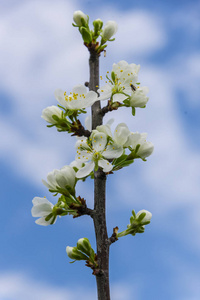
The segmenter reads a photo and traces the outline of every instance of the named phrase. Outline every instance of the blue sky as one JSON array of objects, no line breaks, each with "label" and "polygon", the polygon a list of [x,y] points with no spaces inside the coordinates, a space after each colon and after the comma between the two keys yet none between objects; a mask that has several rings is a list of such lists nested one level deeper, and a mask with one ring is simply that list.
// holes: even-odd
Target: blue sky
[{"label": "blue sky", "polygon": [[[128,223],[132,210],[148,209],[153,215],[151,224],[147,226],[144,234],[124,237],[111,246],[110,269],[111,293],[113,300],[142,300],[146,299],[179,300],[198,300],[200,296],[200,183],[200,141],[199,137],[200,123],[199,115],[200,109],[199,93],[200,69],[200,1],[92,1],[70,1],[66,0],[28,1],[5,1],[0,3],[0,149],[1,199],[0,294],[0,300],[50,299],[64,300],[95,299],[96,295],[95,279],[81,261],[71,265],[65,251],[67,245],[74,246],[80,237],[88,237],[95,249],[95,243],[92,221],[86,216],[73,220],[70,216],[58,220],[54,226],[43,227],[36,225],[30,213],[34,196],[45,196],[55,204],[55,200],[42,183],[41,178],[46,179],[46,174],[56,168],[60,168],[74,160],[75,151],[74,146],[75,139],[63,133],[57,133],[55,129],[48,129],[40,114],[45,107],[56,104],[54,97],[54,89],[59,88],[70,90],[74,85],[88,81],[88,56],[87,49],[83,47],[78,31],[71,26],[74,11],[80,9],[90,16],[91,21],[98,18],[117,21],[119,27],[115,42],[109,44],[106,58],[101,58],[100,74],[105,76],[107,70],[111,70],[113,64],[123,59],[141,65],[139,76],[141,84],[150,87],[149,100],[146,109],[137,109],[135,118],[132,117],[129,109],[122,109],[106,116],[105,121],[114,116],[116,124],[126,121],[131,131],[147,132],[149,141],[153,142],[155,146],[154,154],[145,162],[138,161],[108,178],[107,201],[107,215],[108,233],[112,235],[112,228],[116,226],[123,230]],[[85,184],[80,183],[77,192],[87,199],[88,205],[92,207],[93,182],[88,180]]]}]

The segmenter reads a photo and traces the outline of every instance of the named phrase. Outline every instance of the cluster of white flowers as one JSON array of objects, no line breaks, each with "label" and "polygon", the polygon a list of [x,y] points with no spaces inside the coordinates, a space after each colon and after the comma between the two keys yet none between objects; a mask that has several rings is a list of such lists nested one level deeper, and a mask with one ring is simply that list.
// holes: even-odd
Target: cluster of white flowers
[{"label": "cluster of white flowers", "polygon": [[111,73],[111,77],[106,76],[108,80],[105,85],[99,88],[98,91],[100,94],[100,100],[110,99],[114,102],[123,102],[124,100],[128,100],[128,106],[135,107],[144,107],[149,99],[146,95],[148,92],[148,87],[140,87],[138,80],[138,73],[140,69],[140,65],[133,64],[129,64],[123,60],[116,64],[114,63]]},{"label": "cluster of white flowers", "polygon": [[[118,124],[113,133],[110,126],[112,122],[108,122],[107,124],[99,126],[94,130],[88,129],[91,133],[89,138],[84,136],[78,139],[75,146],[77,151],[75,159],[69,166],[65,166],[59,170],[54,170],[47,175],[47,181],[43,180],[44,185],[53,193],[59,193],[65,197],[71,197],[75,199],[75,188],[76,182],[80,179],[84,179],[100,168],[103,172],[108,173],[119,169],[124,165],[122,164],[118,169],[115,164],[116,161],[124,160],[128,157],[126,164],[124,166],[128,165],[136,158],[140,158],[144,159],[152,154],[154,147],[152,143],[146,141],[147,133],[131,132],[125,123]],[[96,101],[105,100],[112,100],[108,103],[120,102],[120,106],[141,107],[145,107],[148,100],[147,94],[148,92],[148,87],[141,87],[138,81],[138,74],[140,69],[140,65],[130,64],[123,60],[114,64],[111,73],[107,72],[106,78],[109,80],[104,85],[98,89],[99,96],[95,91],[88,91],[85,85],[75,85],[70,94],[63,90],[59,89],[55,90],[55,97],[58,102],[58,107],[53,105],[46,108],[42,111],[42,118],[52,125],[48,127],[55,126],[61,131],[75,132],[77,131],[70,131],[74,124],[78,126],[77,116],[84,111],[84,109],[93,105]],[[106,41],[112,41],[112,36],[117,32],[117,23],[113,21],[108,21],[103,28],[103,23],[101,19],[93,21],[94,31],[89,30],[89,17],[81,11],[76,11],[73,16],[74,26],[78,27],[86,45],[90,46],[90,37],[94,43],[99,35],[102,42],[96,44],[100,53],[105,47]],[[35,197],[33,201],[32,215],[39,218],[36,223],[42,225],[47,225],[55,223],[56,219],[56,207],[45,198]],[[129,158],[126,154],[127,149],[131,154]]]},{"label": "cluster of white flowers", "polygon": [[114,136],[112,137],[111,129],[109,124],[99,126],[98,125],[96,129],[101,132],[103,132],[110,136],[116,144],[123,146],[123,148],[128,148],[132,150],[136,150],[136,148],[139,144],[139,147],[137,151],[137,155],[142,158],[145,158],[151,155],[154,149],[154,147],[152,143],[146,141],[147,133],[130,132],[127,125],[125,123],[121,123],[119,124],[118,124],[114,131]]},{"label": "cluster of white flowers", "polygon": [[113,168],[112,164],[107,160],[117,158],[121,156],[123,152],[123,147],[115,142],[109,141],[108,137],[105,133],[94,130],[91,135],[89,139],[84,138],[76,142],[76,147],[77,151],[76,160],[78,162],[84,163],[84,167],[80,168],[76,174],[76,178],[83,178],[89,175],[94,169],[97,170],[99,166],[105,172],[110,172]]}]

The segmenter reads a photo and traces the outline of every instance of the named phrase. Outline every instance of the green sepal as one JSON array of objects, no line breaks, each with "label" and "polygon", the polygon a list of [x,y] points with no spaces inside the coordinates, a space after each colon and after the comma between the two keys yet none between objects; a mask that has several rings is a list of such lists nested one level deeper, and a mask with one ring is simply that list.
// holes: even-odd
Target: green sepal
[{"label": "green sepal", "polygon": [[123,103],[126,107],[130,107],[130,100],[126,99],[123,101]]},{"label": "green sepal", "polygon": [[61,119],[56,115],[52,115],[52,117],[55,121],[59,121]]},{"label": "green sepal", "polygon": [[128,158],[129,156],[125,154],[123,154],[123,155],[113,161],[113,166],[114,164],[113,171],[114,171],[118,170],[124,167],[128,166],[134,162],[134,159],[130,158],[132,159]]},{"label": "green sepal", "polygon": [[81,27],[80,30],[81,34],[83,39],[86,44],[90,44],[92,41],[92,37],[89,29],[84,28],[86,27]]},{"label": "green sepal", "polygon": [[93,250],[89,241],[87,238],[83,238],[81,242],[78,241],[77,244],[77,249],[84,253],[90,257],[91,255],[92,253],[93,255],[94,250]]},{"label": "green sepal", "polygon": [[88,260],[88,256],[87,256],[76,248],[77,247],[73,247],[73,254],[72,252],[70,256],[68,255],[71,259],[78,260]]},{"label": "green sepal", "polygon": [[111,73],[111,78],[113,81],[114,84],[115,82],[115,74],[113,70]]},{"label": "green sepal", "polygon": [[140,147],[140,143],[139,145],[138,143],[135,149],[135,155],[137,153]]},{"label": "green sepal", "polygon": [[136,214],[133,208],[132,213],[133,217],[136,218]]},{"label": "green sepal", "polygon": [[53,216],[53,213],[51,213],[45,217],[45,221],[49,221]]},{"label": "green sepal", "polygon": [[146,225],[150,224],[150,221],[145,221],[147,222],[142,222],[142,225]]},{"label": "green sepal", "polygon": [[135,116],[135,107],[132,107],[132,115]]},{"label": "green sepal", "polygon": [[111,39],[107,40],[109,41],[115,41],[115,38]]},{"label": "green sepal", "polygon": [[137,219],[137,220],[139,223],[143,220],[146,215],[146,213],[144,212],[142,213],[141,213]]}]

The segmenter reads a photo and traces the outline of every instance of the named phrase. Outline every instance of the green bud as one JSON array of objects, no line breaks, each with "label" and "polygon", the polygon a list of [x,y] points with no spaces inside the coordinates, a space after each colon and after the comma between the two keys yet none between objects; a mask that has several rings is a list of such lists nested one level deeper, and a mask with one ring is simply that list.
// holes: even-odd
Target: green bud
[{"label": "green bud", "polygon": [[89,256],[90,256],[92,248],[90,243],[88,239],[86,238],[82,238],[78,240],[77,245],[77,249],[86,254]]},{"label": "green bud", "polygon": [[68,257],[74,260],[88,260],[88,257],[80,251],[75,247],[71,247],[67,246],[66,249],[66,250]]},{"label": "green bud", "polygon": [[99,35],[100,31],[101,30],[103,25],[103,21],[100,19],[95,19],[97,20],[93,21],[94,30],[94,34],[95,36]]},{"label": "green bud", "polygon": [[138,222],[139,222],[143,225],[144,223],[149,222],[149,224],[152,217],[152,215],[149,211],[142,209],[144,210],[140,210],[137,214],[136,217]]}]

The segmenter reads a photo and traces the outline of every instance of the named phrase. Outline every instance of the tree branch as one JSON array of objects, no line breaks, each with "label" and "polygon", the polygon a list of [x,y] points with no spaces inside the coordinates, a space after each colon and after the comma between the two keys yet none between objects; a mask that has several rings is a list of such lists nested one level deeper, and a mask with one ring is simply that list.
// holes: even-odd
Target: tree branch
[{"label": "tree branch", "polygon": [[[108,239],[106,222],[105,205],[106,199],[105,195],[106,191],[106,174],[99,168],[98,171],[94,171],[94,208],[93,219],[95,231],[97,247],[97,254],[98,264],[100,272],[96,272],[96,280],[97,284],[98,300],[110,300],[109,279],[109,244]],[[90,78],[89,89],[97,92],[99,84],[99,55],[95,52],[94,48],[89,49],[90,53],[89,65],[90,69]],[[92,129],[96,129],[97,125],[102,125],[103,121],[103,116],[101,108],[100,101],[98,101],[93,104],[92,109]]]},{"label": "tree branch", "polygon": [[75,132],[71,135],[74,136],[76,135],[80,137],[81,136],[89,137],[91,134],[91,132],[90,131],[85,129],[83,125],[81,124],[80,120],[76,120],[78,121],[72,123],[71,130],[73,132]]}]

